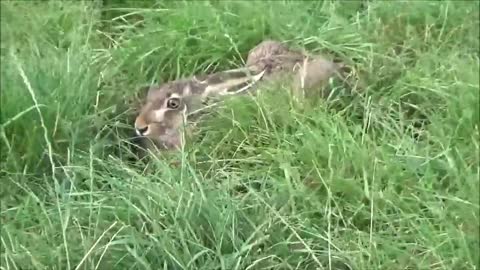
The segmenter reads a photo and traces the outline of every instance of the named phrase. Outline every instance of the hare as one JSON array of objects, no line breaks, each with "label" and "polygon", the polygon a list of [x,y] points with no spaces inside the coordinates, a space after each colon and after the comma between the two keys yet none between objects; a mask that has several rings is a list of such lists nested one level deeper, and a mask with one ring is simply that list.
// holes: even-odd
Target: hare
[{"label": "hare", "polygon": [[135,121],[135,130],[138,136],[148,139],[150,143],[143,143],[149,148],[155,147],[164,150],[178,149],[183,145],[182,134],[181,130],[187,120],[195,118],[195,114],[207,106],[206,102],[209,98],[240,94],[255,91],[262,82],[270,82],[280,79],[285,79],[290,82],[295,96],[304,97],[307,90],[324,85],[330,78],[339,73],[343,65],[328,60],[320,56],[307,56],[304,52],[296,51],[277,41],[267,40],[259,44],[250,50],[247,58],[246,67],[224,71],[208,75],[190,77],[168,82],[160,86],[152,86],[148,91],[146,99]]}]

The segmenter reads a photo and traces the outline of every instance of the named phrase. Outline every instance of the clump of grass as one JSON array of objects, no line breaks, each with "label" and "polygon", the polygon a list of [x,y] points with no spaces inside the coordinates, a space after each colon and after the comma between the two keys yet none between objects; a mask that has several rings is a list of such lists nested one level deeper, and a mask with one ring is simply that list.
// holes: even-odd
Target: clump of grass
[{"label": "clump of grass", "polygon": [[[45,3],[1,2],[1,11],[1,201],[1,258],[4,269],[123,269],[397,269],[478,269],[479,253],[479,129],[478,3],[457,1],[393,3],[329,2],[192,1],[159,3],[129,1],[99,4],[50,1]],[[265,38],[286,40],[296,46],[349,58],[362,73],[367,87],[360,95],[331,101],[319,101],[303,107],[293,102],[283,86],[264,87],[258,97],[231,98],[199,124],[198,134],[189,140],[184,152],[165,158],[154,159],[147,165],[132,161],[128,143],[133,110],[130,103],[142,84],[239,66],[249,49]],[[181,167],[170,167],[170,159],[182,159]]]}]

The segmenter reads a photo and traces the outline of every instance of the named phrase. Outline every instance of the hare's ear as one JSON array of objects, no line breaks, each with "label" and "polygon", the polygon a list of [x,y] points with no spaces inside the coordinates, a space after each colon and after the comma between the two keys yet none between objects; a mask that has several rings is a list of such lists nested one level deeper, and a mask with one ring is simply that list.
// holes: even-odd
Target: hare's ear
[{"label": "hare's ear", "polygon": [[251,88],[259,81],[260,81],[265,73],[265,70],[258,71],[252,68],[239,68],[225,71],[214,74],[208,78],[206,82],[207,84],[202,95],[204,97],[212,95],[229,95],[238,94],[242,92],[246,91]]}]

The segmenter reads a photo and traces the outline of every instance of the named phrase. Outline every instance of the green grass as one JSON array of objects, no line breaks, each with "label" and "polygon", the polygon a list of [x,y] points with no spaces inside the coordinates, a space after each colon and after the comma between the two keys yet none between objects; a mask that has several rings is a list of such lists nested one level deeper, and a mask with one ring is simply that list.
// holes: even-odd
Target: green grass
[{"label": "green grass", "polygon": [[[479,71],[479,3],[474,1],[417,1],[391,3],[386,1],[314,2],[171,1],[160,4],[132,1],[79,2],[55,1],[38,3],[14,1],[1,1],[1,23],[1,265],[2,269],[356,269],[479,269]],[[197,136],[188,141],[183,153],[152,160],[148,165],[133,159],[128,143],[135,111],[131,106],[140,86],[153,81],[160,82],[196,73],[209,72],[242,65],[248,50],[266,38],[286,40],[293,46],[302,46],[313,52],[331,53],[355,60],[368,86],[360,97],[343,97],[335,101],[322,101],[303,108],[294,105],[282,87],[265,88],[257,98],[241,97],[232,99],[201,123]],[[183,160],[180,167],[169,166],[171,159]]]}]

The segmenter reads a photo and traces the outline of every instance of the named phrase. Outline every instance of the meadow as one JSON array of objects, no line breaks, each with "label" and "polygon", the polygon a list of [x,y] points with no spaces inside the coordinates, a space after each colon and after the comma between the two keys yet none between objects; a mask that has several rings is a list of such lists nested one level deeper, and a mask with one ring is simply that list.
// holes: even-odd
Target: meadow
[{"label": "meadow", "polygon": [[[192,269],[215,270],[345,269],[357,270],[386,269],[480,269],[479,132],[479,1],[98,1],[1,1],[1,108],[0,131],[1,269]],[[285,88],[272,88],[255,98],[245,97],[231,99],[199,125],[199,131],[180,152],[151,158],[148,162],[136,159],[131,143],[135,104],[141,97],[138,89],[143,85],[201,73],[209,73],[242,65],[249,50],[264,39],[281,40],[316,53],[330,53],[352,61],[367,86],[359,95],[318,101],[302,108],[293,104]],[[175,160],[182,162],[180,166],[170,165]]]}]

